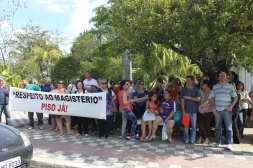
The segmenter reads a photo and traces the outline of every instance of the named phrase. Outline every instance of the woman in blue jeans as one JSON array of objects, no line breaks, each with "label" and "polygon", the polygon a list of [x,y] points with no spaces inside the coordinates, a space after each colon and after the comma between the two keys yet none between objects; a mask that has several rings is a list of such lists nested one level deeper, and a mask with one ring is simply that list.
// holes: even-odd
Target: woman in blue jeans
[{"label": "woman in blue jeans", "polygon": [[246,116],[248,112],[249,104],[252,105],[252,104],[249,97],[248,92],[244,89],[244,85],[240,80],[237,85],[237,89],[239,94],[241,95],[240,105],[241,111],[240,109],[237,121],[238,125],[239,133],[241,136],[241,137],[245,137],[244,133],[243,135],[244,129],[244,127]]},{"label": "woman in blue jeans", "polygon": [[130,83],[126,80],[122,80],[120,84],[120,92],[118,93],[119,101],[119,109],[122,114],[122,138],[125,139],[126,139],[126,131],[127,119],[129,118],[132,122],[130,137],[130,140],[137,140],[139,139],[135,138],[135,132],[137,124],[137,119],[133,112],[132,111],[132,107],[130,103],[136,102],[135,101],[134,99],[130,99],[129,96],[126,91],[130,87]]}]

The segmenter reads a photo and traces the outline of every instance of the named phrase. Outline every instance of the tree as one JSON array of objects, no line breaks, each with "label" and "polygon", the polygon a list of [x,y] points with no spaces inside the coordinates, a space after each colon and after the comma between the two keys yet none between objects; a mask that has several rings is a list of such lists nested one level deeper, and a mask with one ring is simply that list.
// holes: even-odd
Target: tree
[{"label": "tree", "polygon": [[236,58],[239,66],[245,67],[249,72],[253,72],[253,57],[251,57],[253,38],[252,34],[253,14],[253,2],[244,0],[238,1],[216,0],[194,0],[190,1],[186,0],[173,0],[169,1],[165,0],[154,1],[136,0],[111,0],[109,9],[111,14],[111,23],[119,40],[120,45],[132,49],[132,53],[141,52],[146,50],[148,45],[153,41],[158,44],[162,44],[180,54],[188,57],[201,68],[204,73],[212,78],[216,75],[218,70],[225,70],[232,65],[227,65],[228,60]]},{"label": "tree", "polygon": [[16,49],[15,44],[14,46],[11,42],[13,38],[14,34],[17,30],[14,26],[14,21],[16,13],[19,9],[25,7],[25,2],[23,2],[20,0],[11,0],[13,1],[7,0],[2,0],[0,5],[1,5],[0,25],[0,52],[2,61],[1,62],[6,65],[8,63],[9,59],[8,54]]},{"label": "tree", "polygon": [[28,25],[23,28],[24,33],[15,33],[15,39],[11,41],[16,47],[15,51],[9,53],[12,67],[13,65],[15,70],[14,72],[24,77],[30,76],[38,78],[39,80],[44,78],[45,76],[49,76],[50,68],[55,64],[56,64],[59,59],[64,56],[59,48],[58,44],[55,44],[51,37],[53,36],[52,32],[48,30],[45,30],[39,26],[34,26]]},{"label": "tree", "polygon": [[13,72],[11,71],[13,71],[9,66],[5,65],[0,65],[0,75],[5,77],[5,81],[7,85],[14,87],[21,87],[22,85],[22,81],[20,76],[15,74],[13,74]]},{"label": "tree", "polygon": [[66,57],[62,58],[52,67],[51,72],[51,78],[54,80],[59,79],[63,80],[67,83],[69,83],[69,82],[74,76],[78,76],[78,72],[79,72],[81,68],[80,61],[71,56]]},{"label": "tree", "polygon": [[190,75],[194,75],[198,74],[202,75],[202,71],[200,69],[196,64],[192,64],[190,59],[189,59],[185,56],[180,55],[170,49],[168,49],[164,46],[160,44],[151,43],[148,48],[149,49],[146,55],[141,58],[142,61],[138,61],[139,65],[135,63],[135,68],[136,66],[134,73],[135,75],[144,79],[144,82],[148,84],[148,88],[150,89],[154,87],[156,79],[159,76],[166,80],[167,81],[167,77],[171,75],[178,78],[183,82],[185,81],[186,76]]},{"label": "tree", "polygon": [[80,61],[83,60],[91,61],[91,59],[96,55],[94,55],[96,50],[99,48],[98,43],[95,36],[92,32],[87,31],[83,31],[85,32],[80,33],[78,37],[75,40],[71,48],[72,55],[76,58],[80,59]]}]

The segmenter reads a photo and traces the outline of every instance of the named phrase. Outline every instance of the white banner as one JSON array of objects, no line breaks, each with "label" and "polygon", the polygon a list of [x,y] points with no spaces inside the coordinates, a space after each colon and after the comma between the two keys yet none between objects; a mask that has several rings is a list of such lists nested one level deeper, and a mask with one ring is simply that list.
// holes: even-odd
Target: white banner
[{"label": "white banner", "polygon": [[9,107],[11,111],[20,111],[37,112],[58,115],[62,115],[77,116],[93,118],[102,119],[106,119],[106,92],[94,93],[90,93],[79,95],[81,94],[61,94],[48,92],[44,92],[34,91],[12,87],[10,88]]}]

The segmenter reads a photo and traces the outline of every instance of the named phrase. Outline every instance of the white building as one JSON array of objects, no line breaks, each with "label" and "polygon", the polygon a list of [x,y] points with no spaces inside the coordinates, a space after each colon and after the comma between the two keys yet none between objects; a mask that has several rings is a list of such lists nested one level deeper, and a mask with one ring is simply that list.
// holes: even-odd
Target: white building
[{"label": "white building", "polygon": [[249,73],[243,68],[242,68],[239,70],[234,67],[233,67],[229,69],[231,70],[229,71],[234,71],[237,75],[238,73],[239,80],[244,83],[245,90],[249,92],[250,92],[251,87],[253,84],[253,75]]}]

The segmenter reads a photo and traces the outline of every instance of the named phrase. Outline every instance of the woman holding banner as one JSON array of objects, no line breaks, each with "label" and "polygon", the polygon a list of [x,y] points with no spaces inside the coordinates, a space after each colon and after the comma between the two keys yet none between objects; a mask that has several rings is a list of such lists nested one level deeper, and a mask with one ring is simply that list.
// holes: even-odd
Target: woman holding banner
[{"label": "woman holding banner", "polygon": [[103,139],[104,138],[111,139],[110,135],[111,131],[111,126],[113,123],[113,115],[116,110],[115,101],[114,101],[116,98],[115,94],[109,87],[108,89],[108,84],[106,79],[101,79],[100,82],[100,88],[97,89],[96,92],[106,92],[106,120],[104,119],[98,119],[99,133],[99,138]]},{"label": "woman holding banner", "polygon": [[[85,137],[89,137],[88,130],[88,118],[84,117],[77,117],[78,133],[76,133],[76,136],[81,136],[84,129],[84,133]],[[81,82],[80,80],[76,82],[76,86],[77,90],[73,93],[75,94],[77,94],[81,95],[85,94],[84,86],[82,80]]]},{"label": "woman holding banner", "polygon": [[[63,134],[62,123],[62,118],[65,118],[66,122],[66,127],[68,136],[69,135],[74,135],[74,134],[70,129],[71,120],[70,116],[62,115],[56,115],[56,120],[58,128],[60,132],[60,136],[64,135]],[[53,90],[50,92],[55,93],[68,94],[68,92],[63,86],[64,83],[63,80],[58,80],[57,87],[58,88]]]}]

